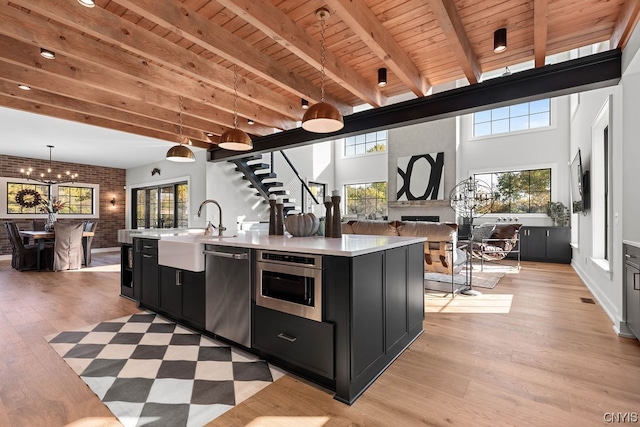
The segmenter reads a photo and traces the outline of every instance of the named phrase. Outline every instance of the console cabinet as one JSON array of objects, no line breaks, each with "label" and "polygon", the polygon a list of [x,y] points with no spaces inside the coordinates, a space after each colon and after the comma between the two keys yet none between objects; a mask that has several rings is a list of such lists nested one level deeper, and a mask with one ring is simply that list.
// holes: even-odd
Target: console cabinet
[{"label": "console cabinet", "polygon": [[627,326],[636,337],[640,340],[640,248],[630,245],[625,244],[623,248],[624,252],[625,266],[624,282],[625,296],[625,304],[626,322]]},{"label": "console cabinet", "polygon": [[550,262],[565,263],[570,263],[572,255],[570,243],[571,234],[570,227],[548,227],[522,226],[519,232],[521,260]]}]

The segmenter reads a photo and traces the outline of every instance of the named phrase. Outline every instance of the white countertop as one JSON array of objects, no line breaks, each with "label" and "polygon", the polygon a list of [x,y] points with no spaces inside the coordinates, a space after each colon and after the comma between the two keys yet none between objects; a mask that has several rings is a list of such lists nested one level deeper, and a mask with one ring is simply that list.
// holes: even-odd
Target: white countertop
[{"label": "white countertop", "polygon": [[[284,251],[288,252],[298,252],[314,254],[342,256],[351,257],[426,241],[427,239],[422,237],[377,236],[371,235],[344,235],[340,238],[326,238],[321,236],[301,237],[267,235],[269,233],[250,231],[239,231],[237,237],[229,237],[220,239],[214,236],[198,236],[197,240],[205,244],[215,244],[227,246]],[[178,241],[191,238],[186,236],[168,236],[161,239]]]},{"label": "white countertop", "polygon": [[623,240],[623,243],[629,245],[639,248],[640,248],[640,242],[633,241],[629,240]]}]

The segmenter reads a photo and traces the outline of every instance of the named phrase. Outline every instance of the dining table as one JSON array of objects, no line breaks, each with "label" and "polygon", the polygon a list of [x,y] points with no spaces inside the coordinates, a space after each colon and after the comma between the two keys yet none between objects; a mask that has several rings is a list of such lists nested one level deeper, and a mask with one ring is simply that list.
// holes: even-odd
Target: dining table
[{"label": "dining table", "polygon": [[[38,245],[36,267],[39,272],[41,269],[41,253],[45,246],[46,240],[55,241],[55,231],[44,231],[22,230],[19,232],[24,239],[32,239]],[[82,237],[83,251],[83,265],[86,265],[86,260],[88,260],[88,256],[87,252],[89,250],[87,243],[88,238],[94,236],[96,233],[89,231],[83,231]]]}]

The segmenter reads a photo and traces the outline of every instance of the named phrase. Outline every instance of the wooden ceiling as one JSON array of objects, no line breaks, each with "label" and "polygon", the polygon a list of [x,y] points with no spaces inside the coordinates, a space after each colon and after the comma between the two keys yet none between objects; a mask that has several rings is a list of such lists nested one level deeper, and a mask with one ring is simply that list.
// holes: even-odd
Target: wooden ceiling
[{"label": "wooden ceiling", "polygon": [[[609,40],[611,48],[624,47],[640,16],[640,2],[636,0],[221,0],[97,0],[94,8],[84,7],[75,0],[2,0],[0,7],[0,106],[27,111],[175,142],[180,138],[180,102],[183,106],[182,133],[197,146],[208,148],[234,123],[234,69],[237,64],[238,127],[257,136],[295,128],[302,117],[301,97],[313,103],[321,99],[321,26],[315,11],[324,7],[332,13],[326,22],[326,99],[348,115],[356,105],[369,104],[375,107],[386,105],[390,97],[410,93],[418,97],[427,96],[431,87],[466,78],[473,85],[485,72],[532,60],[537,67],[544,66],[545,56]],[[508,49],[502,53],[493,53],[493,32],[502,26],[508,29]],[[377,69],[388,68],[388,84],[382,88],[377,87]],[[41,47],[55,52],[56,58],[50,61],[39,56]],[[30,86],[30,91],[18,89],[18,83]]]}]

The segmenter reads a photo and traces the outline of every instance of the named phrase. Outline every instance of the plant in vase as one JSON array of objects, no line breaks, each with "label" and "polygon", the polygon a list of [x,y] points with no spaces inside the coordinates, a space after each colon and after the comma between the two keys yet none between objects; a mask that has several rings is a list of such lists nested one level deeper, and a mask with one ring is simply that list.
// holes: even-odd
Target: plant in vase
[{"label": "plant in vase", "polygon": [[550,202],[547,206],[547,214],[554,221],[554,225],[562,227],[569,225],[570,219],[570,213],[568,208],[561,202]]},{"label": "plant in vase", "polygon": [[45,223],[45,231],[49,231],[53,230],[55,221],[57,220],[57,213],[65,206],[65,202],[59,200],[54,197],[50,199],[42,199],[41,204],[39,210],[44,213],[47,213],[48,215],[47,221]]}]

